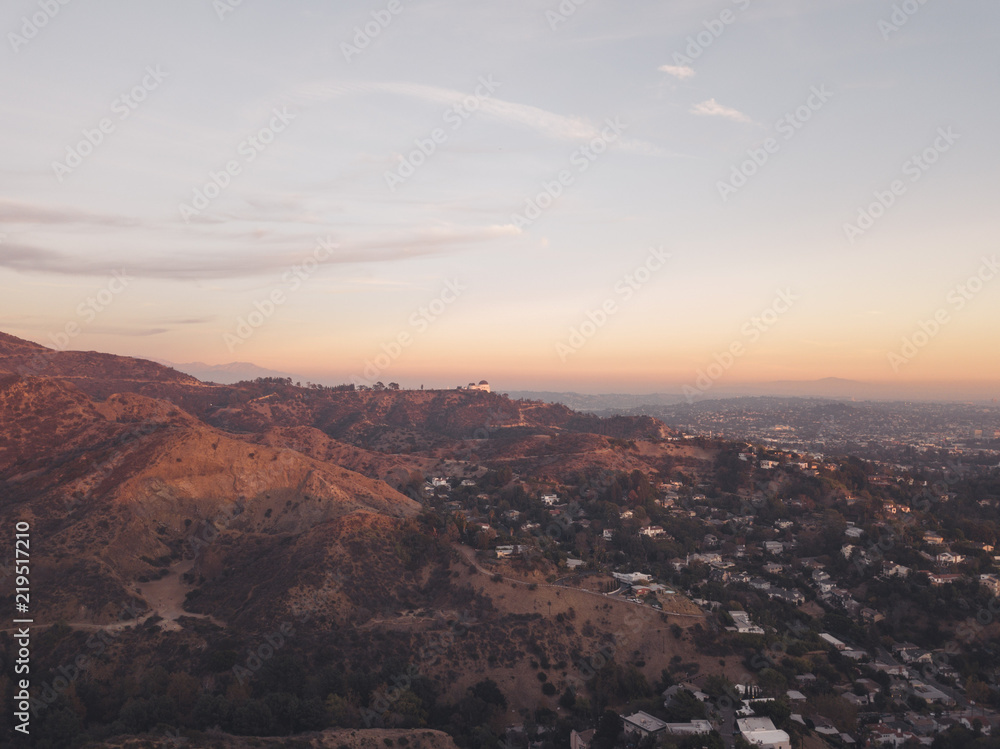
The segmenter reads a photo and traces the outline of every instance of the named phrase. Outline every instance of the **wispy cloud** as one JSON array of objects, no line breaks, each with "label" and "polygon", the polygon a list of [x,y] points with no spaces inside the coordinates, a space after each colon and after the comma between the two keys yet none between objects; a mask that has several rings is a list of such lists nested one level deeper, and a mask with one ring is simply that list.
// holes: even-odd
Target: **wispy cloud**
[{"label": "wispy cloud", "polygon": [[0,198],[0,222],[14,224],[91,224],[109,226],[137,226],[140,222],[124,216],[96,213],[65,207],[51,207],[9,200]]},{"label": "wispy cloud", "polygon": [[678,79],[683,80],[695,76],[696,72],[692,67],[681,65],[682,66],[673,65],[663,65],[658,68],[659,71],[664,72]]},{"label": "wispy cloud", "polygon": [[[312,252],[312,244],[304,244],[299,236],[286,242],[293,249],[251,253],[242,248],[208,252],[192,252],[145,256],[117,257],[78,256],[23,244],[0,244],[0,267],[22,272],[68,275],[104,276],[113,270],[125,268],[129,274],[137,277],[173,280],[207,280],[258,277],[276,273],[305,260]],[[449,225],[427,228],[338,247],[325,264],[376,263],[442,255],[468,246],[520,234],[521,230],[512,225],[499,225],[459,227]]]},{"label": "wispy cloud", "polygon": [[[553,139],[584,142],[601,136],[602,125],[593,123],[586,118],[562,115],[533,106],[491,97],[479,100],[478,111],[508,124],[521,126]],[[407,83],[383,82],[349,84],[316,82],[301,85],[294,90],[293,97],[302,106],[319,103],[343,96],[376,93],[385,93],[413,98],[446,106],[459,103],[468,97],[470,93],[439,87]],[[621,137],[615,144],[624,150],[647,155],[674,156],[647,141]]]},{"label": "wispy cloud", "polygon": [[738,122],[753,123],[752,119],[743,113],[733,108],[721,105],[713,98],[694,105],[690,111],[693,114],[703,116],[713,116],[727,118]]}]

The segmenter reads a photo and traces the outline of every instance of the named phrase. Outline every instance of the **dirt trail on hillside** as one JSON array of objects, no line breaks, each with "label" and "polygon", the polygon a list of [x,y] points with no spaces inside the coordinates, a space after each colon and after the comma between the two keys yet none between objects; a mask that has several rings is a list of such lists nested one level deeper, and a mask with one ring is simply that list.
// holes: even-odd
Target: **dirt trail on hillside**
[{"label": "dirt trail on hillside", "polygon": [[194,559],[178,562],[170,568],[169,574],[158,580],[140,584],[136,590],[152,611],[140,617],[140,622],[155,614],[164,620],[159,623],[161,628],[168,631],[180,631],[181,627],[177,620],[182,616],[207,619],[218,626],[225,627],[225,623],[210,615],[193,613],[184,610],[183,606],[187,595],[194,587],[184,583],[182,576],[191,570]]},{"label": "dirt trail on hillside", "polygon": [[[163,621],[157,622],[163,631],[180,631],[182,628],[178,621],[181,616],[210,620],[215,625],[224,628],[226,624],[213,616],[185,611],[183,607],[188,592],[194,587],[183,582],[182,575],[190,571],[195,560],[184,560],[171,566],[169,574],[158,580],[139,584],[134,588],[135,595],[141,598],[147,605],[149,610],[137,618],[108,624],[100,624],[83,621],[66,622],[66,626],[83,631],[96,631],[119,632],[132,627],[137,627],[153,616],[160,616]],[[52,623],[31,625],[33,630],[42,630],[51,627]],[[5,632],[14,632],[17,628],[0,629]]]}]

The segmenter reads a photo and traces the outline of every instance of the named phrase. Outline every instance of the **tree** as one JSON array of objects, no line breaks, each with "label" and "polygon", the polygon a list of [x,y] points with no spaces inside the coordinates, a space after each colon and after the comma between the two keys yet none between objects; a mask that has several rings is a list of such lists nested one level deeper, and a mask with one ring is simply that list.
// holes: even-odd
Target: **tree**
[{"label": "tree", "polygon": [[488,704],[496,706],[503,710],[507,709],[507,699],[494,680],[487,678],[474,685],[470,690],[473,696],[484,701]]},{"label": "tree", "polygon": [[388,385],[388,389],[391,390],[396,391],[400,390],[400,388],[399,384],[394,382],[390,382]]},{"label": "tree", "polygon": [[614,711],[609,709],[605,710],[598,722],[592,744],[593,749],[612,749],[617,742],[618,737],[622,730],[622,718]]}]

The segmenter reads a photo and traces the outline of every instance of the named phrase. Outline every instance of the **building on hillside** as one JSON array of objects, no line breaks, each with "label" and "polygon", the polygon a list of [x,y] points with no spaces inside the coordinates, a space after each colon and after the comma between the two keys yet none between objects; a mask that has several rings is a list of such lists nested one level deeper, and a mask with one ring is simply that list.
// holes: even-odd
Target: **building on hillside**
[{"label": "building on hillside", "polygon": [[570,742],[571,749],[590,749],[591,743],[596,732],[594,728],[583,732],[571,731]]},{"label": "building on hillside", "polygon": [[636,572],[628,573],[612,573],[612,577],[622,582],[628,583],[630,585],[637,583],[646,583],[651,582],[652,576],[648,574]]},{"label": "building on hillside", "polygon": [[791,749],[790,735],[783,731],[775,728],[770,718],[762,717],[748,717],[737,720],[737,728],[745,740],[752,744],[769,749]]},{"label": "building on hillside", "polygon": [[844,651],[848,650],[848,646],[838,639],[827,633],[820,633],[819,638],[839,651]]},{"label": "building on hillside", "polygon": [[469,384],[467,390],[474,390],[483,391],[489,393],[490,391],[490,387],[489,383],[485,380],[481,380],[478,384],[472,383]]},{"label": "building on hillside", "polygon": [[641,711],[629,716],[622,716],[624,730],[626,734],[638,735],[642,738],[649,736],[656,736],[665,732],[667,728],[667,723],[653,716]]},{"label": "building on hillside", "polygon": [[744,611],[735,610],[728,612],[734,622],[736,631],[741,634],[756,634],[761,635],[765,634],[763,628],[753,624],[748,613]]},{"label": "building on hillside", "polygon": [[666,724],[666,733],[673,735],[688,735],[709,734],[713,730],[711,722],[705,720],[698,719],[683,723],[670,723]]},{"label": "building on hillside", "polygon": [[938,586],[947,584],[951,584],[963,578],[962,574],[929,574],[928,579],[931,585]]}]

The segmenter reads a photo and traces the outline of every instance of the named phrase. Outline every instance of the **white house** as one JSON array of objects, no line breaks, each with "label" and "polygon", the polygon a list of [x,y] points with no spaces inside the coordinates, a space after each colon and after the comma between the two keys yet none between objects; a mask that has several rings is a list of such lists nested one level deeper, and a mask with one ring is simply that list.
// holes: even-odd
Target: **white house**
[{"label": "white house", "polygon": [[768,749],[791,749],[790,736],[784,731],[775,728],[770,718],[762,717],[748,717],[737,720],[737,727],[742,736],[750,743]]},{"label": "white house", "polygon": [[630,573],[612,573],[613,578],[631,585],[635,583],[646,583],[651,582],[652,576],[647,574],[636,572]]},{"label": "white house", "polygon": [[737,632],[743,634],[765,634],[763,628],[753,624],[748,613],[744,611],[734,610],[736,611],[728,611],[729,615],[733,618],[735,626]]},{"label": "white house", "polygon": [[659,719],[644,712],[640,711],[630,716],[622,716],[624,730],[626,734],[635,734],[641,737],[654,736],[666,731],[667,727],[667,723]]},{"label": "white house", "polygon": [[696,719],[686,723],[670,723],[666,724],[666,733],[674,735],[688,735],[707,734],[712,732],[712,725],[709,721]]},{"label": "white house", "polygon": [[821,633],[818,637],[839,651],[845,651],[849,648],[846,644],[829,634],[825,633]]}]

